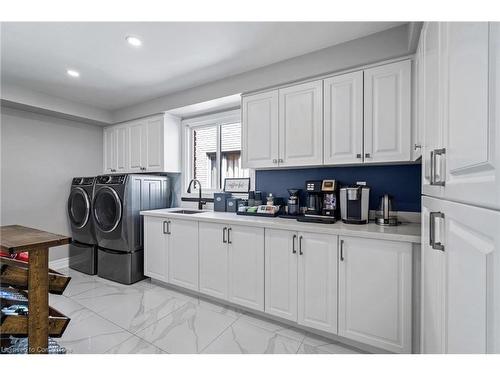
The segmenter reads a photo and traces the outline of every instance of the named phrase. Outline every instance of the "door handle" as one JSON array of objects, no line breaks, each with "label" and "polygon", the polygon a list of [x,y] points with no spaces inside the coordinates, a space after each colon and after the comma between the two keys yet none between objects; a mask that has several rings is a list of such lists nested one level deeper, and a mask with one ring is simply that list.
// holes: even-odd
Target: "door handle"
[{"label": "door handle", "polygon": [[168,221],[163,221],[163,234],[168,234],[168,229],[165,229],[165,225],[169,226],[168,225]]},{"label": "door handle", "polygon": [[278,161],[277,159],[273,159],[272,161],[275,165]]},{"label": "door handle", "polygon": [[445,181],[443,180],[437,180],[436,175],[436,156],[441,156],[446,154],[446,149],[444,148],[440,148],[442,149],[436,149],[431,151],[430,154],[430,185],[441,186],[445,186]]},{"label": "door handle", "polygon": [[414,151],[418,150],[416,149],[420,149],[423,147],[419,144],[414,144]]},{"label": "door handle", "polygon": [[343,261],[344,261],[344,240],[340,240],[340,260]]},{"label": "door handle", "polygon": [[283,163],[285,161],[281,158],[279,158],[278,161],[279,163]]},{"label": "door handle", "polygon": [[302,240],[303,236],[301,236],[303,235],[299,236],[299,255],[303,255],[302,246]]},{"label": "door handle", "polygon": [[232,244],[232,242],[230,238],[230,234],[232,230],[232,229],[230,226],[227,231],[227,242],[228,244]]},{"label": "door handle", "polygon": [[430,212],[429,219],[430,224],[429,233],[429,244],[433,249],[443,251],[445,250],[445,246],[440,242],[435,242],[435,222],[436,218],[439,218],[444,219],[445,217],[444,213],[440,212]]},{"label": "door handle", "polygon": [[167,221],[167,233],[165,233],[170,235],[171,233],[170,227],[171,221],[169,221],[171,220]]},{"label": "door handle", "polygon": [[227,243],[226,237],[227,227],[224,227],[223,230],[223,243]]},{"label": "door handle", "polygon": [[365,153],[365,158],[371,158],[371,154],[369,153]]},{"label": "door handle", "polygon": [[356,158],[361,159],[362,158],[362,154],[358,153],[357,155],[356,153]]},{"label": "door handle", "polygon": [[295,242],[297,238],[297,236],[298,235],[294,234],[292,240],[292,253],[295,254],[297,253],[295,246]]}]

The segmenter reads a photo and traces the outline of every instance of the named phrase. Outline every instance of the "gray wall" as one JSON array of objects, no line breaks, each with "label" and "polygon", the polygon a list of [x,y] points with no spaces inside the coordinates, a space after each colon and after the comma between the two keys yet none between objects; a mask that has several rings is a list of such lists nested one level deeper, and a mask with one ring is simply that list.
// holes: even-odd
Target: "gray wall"
[{"label": "gray wall", "polygon": [[225,96],[252,91],[320,75],[332,73],[414,53],[416,46],[413,36],[418,35],[421,25],[410,23],[367,36],[273,64],[244,73],[232,76],[216,81],[165,96],[139,104],[116,110],[112,116],[115,123],[137,118],[164,111]]},{"label": "gray wall", "polygon": [[[66,204],[72,176],[91,176],[101,173],[103,156],[102,143],[102,127],[62,119],[15,109],[1,107],[1,185],[0,198],[1,225],[19,224],[70,236],[70,229],[66,214]],[[50,260],[67,257],[67,245],[51,249]]]}]

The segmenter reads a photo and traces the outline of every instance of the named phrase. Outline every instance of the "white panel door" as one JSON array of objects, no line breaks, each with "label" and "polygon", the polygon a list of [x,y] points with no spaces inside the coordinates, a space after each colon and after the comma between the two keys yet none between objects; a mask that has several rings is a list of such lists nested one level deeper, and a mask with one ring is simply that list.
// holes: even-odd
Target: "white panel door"
[{"label": "white panel door", "polygon": [[324,164],[343,164],[362,163],[363,159],[363,72],[359,71],[334,77],[324,80],[323,86],[324,90]]},{"label": "white panel door", "polygon": [[129,132],[128,170],[131,172],[141,172],[145,166],[147,156],[146,153],[146,148],[147,144],[146,139],[146,133],[147,131],[146,124],[142,121],[138,122],[134,122],[128,126]]},{"label": "white panel door", "polygon": [[396,161],[409,161],[411,156],[411,60],[407,60],[364,70],[364,159],[365,163]]},{"label": "white panel door", "polygon": [[116,142],[115,137],[116,135],[113,127],[108,127],[103,129],[103,134],[104,140],[103,144],[104,150],[104,173],[112,173],[116,171]]},{"label": "white panel door", "polygon": [[323,101],[322,96],[323,92],[322,87],[322,81],[318,80],[288,87],[279,90],[279,162],[280,166],[297,166],[320,165],[323,163],[323,113],[322,109]]},{"label": "white panel door", "polygon": [[168,282],[168,257],[167,236],[166,232],[167,224],[167,219],[155,217],[145,216],[144,219],[144,274],[150,277],[164,282]]},{"label": "white panel door", "polygon": [[442,166],[443,164],[442,156],[437,154],[434,159],[437,165],[433,168],[434,182],[431,181],[431,155],[437,152],[443,148],[444,141],[443,114],[443,82],[442,62],[443,56],[441,36],[441,23],[437,22],[425,22],[422,30],[423,46],[422,58],[423,80],[423,110],[422,119],[424,123],[424,131],[422,155],[422,193],[428,195],[438,197],[443,196],[443,188],[439,183],[445,179]]},{"label": "white panel door", "polygon": [[223,224],[204,222],[199,222],[199,278],[200,292],[207,294],[220,299],[227,299],[228,273],[228,256],[227,233],[227,225]]},{"label": "white panel door", "polygon": [[228,298],[231,302],[257,310],[264,311],[264,229],[244,226],[229,226],[227,236],[229,254],[228,258],[229,262]]},{"label": "white panel door", "polygon": [[169,282],[176,285],[189,289],[199,291],[198,280],[198,222],[189,220],[173,220],[169,219],[167,229],[168,235],[169,263]]},{"label": "white panel door", "polygon": [[500,353],[500,267],[500,212],[427,197],[423,197],[424,210],[422,254],[423,277],[422,352],[427,353]]},{"label": "white panel door", "polygon": [[298,232],[298,239],[298,322],[302,325],[337,334],[337,236],[320,234],[306,233]]},{"label": "white panel door", "polygon": [[490,207],[500,208],[500,120],[498,116],[500,105],[499,89],[500,85],[500,48],[499,25],[491,26],[486,22],[451,22],[443,24],[443,37],[446,48],[445,68],[447,85],[446,90],[445,134],[446,144],[446,183],[443,194],[447,199]]},{"label": "white panel door", "polygon": [[412,245],[409,243],[340,236],[339,285],[339,335],[348,338],[384,349],[395,353],[411,353],[412,321],[411,313],[412,303]]},{"label": "white panel door", "polygon": [[424,109],[424,73],[423,54],[424,42],[423,31],[421,31],[419,43],[415,56],[412,78],[413,78],[412,89],[413,96],[412,101],[413,106],[412,111],[412,160],[414,161],[422,156],[423,140],[423,129],[424,125],[423,116],[425,112]]},{"label": "white panel door", "polygon": [[116,143],[116,171],[120,173],[126,173],[128,166],[128,129],[125,127],[118,127],[114,129],[115,134],[114,135]]},{"label": "white panel door", "polygon": [[278,138],[278,90],[242,97],[242,163],[245,168],[261,168],[277,166],[278,160],[278,147],[279,143]]},{"label": "white panel door", "polygon": [[164,152],[163,148],[164,140],[163,141],[164,133],[163,131],[164,121],[163,117],[157,117],[159,118],[148,119],[146,126],[146,158],[144,167],[147,168],[143,171],[152,172],[157,172],[163,170],[164,158]]},{"label": "white panel door", "polygon": [[297,321],[297,279],[298,275],[297,262],[298,259],[297,242],[298,237],[296,232],[284,230],[270,229],[265,228],[265,312],[279,317],[293,321]]}]

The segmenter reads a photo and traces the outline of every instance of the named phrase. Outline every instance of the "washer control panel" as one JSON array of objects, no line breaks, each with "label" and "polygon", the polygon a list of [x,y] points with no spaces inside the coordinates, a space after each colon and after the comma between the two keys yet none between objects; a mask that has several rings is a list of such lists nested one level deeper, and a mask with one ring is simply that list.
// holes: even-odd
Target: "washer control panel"
[{"label": "washer control panel", "polygon": [[125,183],[126,177],[126,175],[101,175],[103,176],[98,176],[97,179],[96,183],[99,184],[105,185],[114,184],[121,184]]},{"label": "washer control panel", "polygon": [[72,181],[72,185],[93,185],[95,180],[95,177],[74,177]]}]

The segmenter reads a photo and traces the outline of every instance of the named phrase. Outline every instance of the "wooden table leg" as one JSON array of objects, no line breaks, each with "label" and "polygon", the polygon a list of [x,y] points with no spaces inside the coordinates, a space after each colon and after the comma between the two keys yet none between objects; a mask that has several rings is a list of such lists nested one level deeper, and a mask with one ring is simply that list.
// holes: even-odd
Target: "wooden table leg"
[{"label": "wooden table leg", "polygon": [[28,303],[29,307],[28,320],[28,341],[29,349],[28,353],[35,354],[47,353],[48,343],[49,310],[48,299],[48,249],[42,248],[33,250],[29,252],[28,287]]}]

